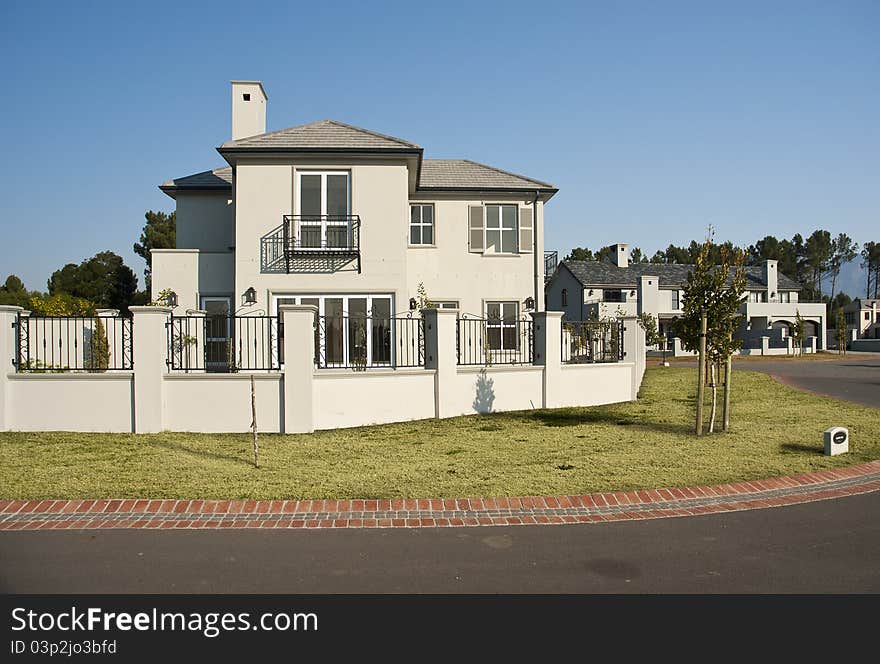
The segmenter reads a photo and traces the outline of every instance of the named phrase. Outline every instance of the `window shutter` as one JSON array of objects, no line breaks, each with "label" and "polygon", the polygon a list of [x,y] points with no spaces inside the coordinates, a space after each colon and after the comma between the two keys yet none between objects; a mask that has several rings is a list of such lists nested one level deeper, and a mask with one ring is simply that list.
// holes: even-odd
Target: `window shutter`
[{"label": "window shutter", "polygon": [[484,207],[480,205],[469,206],[469,251],[480,253],[484,252]]},{"label": "window shutter", "polygon": [[529,253],[533,252],[534,238],[533,208],[521,208],[519,211],[519,253]]}]

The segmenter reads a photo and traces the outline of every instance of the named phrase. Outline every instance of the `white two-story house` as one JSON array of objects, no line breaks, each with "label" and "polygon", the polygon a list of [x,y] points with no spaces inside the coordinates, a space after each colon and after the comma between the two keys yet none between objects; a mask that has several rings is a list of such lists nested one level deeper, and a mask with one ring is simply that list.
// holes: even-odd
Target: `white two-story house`
[{"label": "white two-story house", "polygon": [[[176,201],[178,248],[152,251],[152,296],[169,288],[176,295],[177,311],[204,310],[211,314],[274,315],[279,304],[315,304],[322,316],[395,316],[418,308],[420,286],[433,304],[501,322],[522,316],[529,310],[544,309],[543,225],[545,204],[558,190],[551,184],[464,159],[424,159],[423,148],[411,142],[328,119],[266,133],[267,93],[259,81],[232,81],[232,138],[216,149],[228,165],[163,183],[159,188]],[[352,335],[341,329],[340,344],[350,344]]]},{"label": "white two-story house", "polygon": [[[660,333],[668,338],[674,337],[672,321],[682,313],[683,290],[692,265],[639,263],[630,262],[628,245],[620,243],[613,246],[610,261],[563,261],[547,283],[546,302],[548,310],[564,311],[567,321],[579,321],[600,318],[649,314],[657,319]],[[772,346],[784,349],[798,313],[804,321],[804,338],[816,337],[816,348],[825,349],[825,330],[826,308],[824,304],[799,301],[800,286],[785,275],[778,273],[777,260],[767,260],[761,266],[746,266],[746,291],[740,311],[744,319],[737,335],[744,340],[743,349],[761,348],[761,337],[768,337]]]}]

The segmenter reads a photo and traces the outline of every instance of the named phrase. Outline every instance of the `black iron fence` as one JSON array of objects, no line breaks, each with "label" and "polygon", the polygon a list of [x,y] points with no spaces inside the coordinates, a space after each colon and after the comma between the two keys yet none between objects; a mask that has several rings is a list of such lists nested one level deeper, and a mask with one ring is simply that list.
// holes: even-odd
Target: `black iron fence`
[{"label": "black iron fence", "polygon": [[462,316],[456,322],[457,365],[479,365],[488,366],[500,364],[531,364],[533,360],[533,321],[527,317],[473,318]]},{"label": "black iron fence", "polygon": [[278,316],[238,316],[232,315],[172,316],[167,324],[167,365],[171,371],[223,373],[242,371],[264,371],[279,370],[282,360],[282,330]]},{"label": "black iron fence", "polygon": [[561,361],[568,364],[585,363],[620,362],[624,359],[624,322],[620,320],[607,320],[569,321],[563,320],[561,334]]},{"label": "black iron fence", "polygon": [[40,373],[83,372],[100,372],[133,369],[133,319],[127,317],[101,316],[39,317],[19,314],[16,323],[17,336],[16,371]]},{"label": "black iron fence", "polygon": [[399,368],[424,366],[424,328],[422,316],[416,314],[396,317],[382,316],[317,316],[315,330],[315,363],[318,368],[339,368],[363,371],[369,368]]}]

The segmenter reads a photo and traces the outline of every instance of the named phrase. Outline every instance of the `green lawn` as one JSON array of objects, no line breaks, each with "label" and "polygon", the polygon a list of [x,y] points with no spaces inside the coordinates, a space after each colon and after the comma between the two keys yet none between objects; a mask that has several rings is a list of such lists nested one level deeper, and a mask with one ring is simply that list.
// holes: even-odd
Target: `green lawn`
[{"label": "green lawn", "polygon": [[[735,371],[732,432],[699,438],[691,434],[696,369],[672,367],[648,369],[639,402],[609,406],[473,416],[323,432],[307,435],[260,435],[262,468],[252,468],[250,436],[170,433],[147,435],[57,433],[0,433],[0,498],[172,497],[181,498],[323,498],[452,497],[583,493],[608,490],[717,483],[836,467],[880,458],[879,410],[803,393],[778,384],[764,374]],[[851,454],[832,458],[822,456],[822,432],[830,425],[847,425],[851,431]]]}]

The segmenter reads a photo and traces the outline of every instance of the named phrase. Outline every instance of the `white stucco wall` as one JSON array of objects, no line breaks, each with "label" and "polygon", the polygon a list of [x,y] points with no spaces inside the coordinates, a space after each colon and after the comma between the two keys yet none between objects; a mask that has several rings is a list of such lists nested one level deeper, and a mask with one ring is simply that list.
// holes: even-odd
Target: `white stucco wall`
[{"label": "white stucco wall", "polygon": [[354,372],[347,370],[328,370],[315,372],[313,383],[314,429],[331,429],[430,418],[434,417],[434,371],[419,369],[410,370]]},{"label": "white stucco wall", "polygon": [[[403,299],[408,300],[405,262],[408,215],[408,171],[403,160],[387,162],[347,161],[299,161],[295,167],[288,163],[242,161],[238,163],[236,181],[236,292],[242,292],[252,286],[257,290],[258,306],[269,310],[269,293],[394,293],[399,310]],[[361,220],[360,239],[363,271],[358,275],[354,261],[337,272],[261,274],[260,255],[260,238],[282,224],[284,215],[293,213],[294,208],[295,173],[299,170],[349,170],[351,174],[351,209]]]},{"label": "white stucco wall", "polygon": [[235,244],[234,221],[234,210],[230,192],[211,193],[207,192],[191,192],[179,191],[176,195],[176,249],[198,249],[206,251],[228,251]]},{"label": "white stucco wall", "polygon": [[9,374],[8,416],[10,430],[27,431],[70,431],[131,433],[133,429],[132,402],[132,373],[77,374]]},{"label": "white stucco wall", "polygon": [[487,408],[491,403],[491,412],[498,412],[541,408],[543,399],[543,371],[541,367],[529,366],[507,366],[498,365],[485,368],[481,367],[458,367],[454,389],[448,391],[444,396],[452,413],[463,415],[481,412],[489,412]]},{"label": "white stucco wall", "polygon": [[155,301],[162,290],[169,288],[178,294],[178,308],[174,311],[180,315],[188,309],[200,309],[200,296],[232,295],[233,299],[232,306],[236,306],[234,283],[234,264],[235,254],[231,252],[210,252],[191,249],[164,249],[152,251],[153,268],[152,273],[151,298]]},{"label": "white stucco wall", "polygon": [[554,400],[552,407],[587,406],[628,401],[632,399],[632,373],[635,369],[635,365],[630,363],[614,364],[571,364],[562,366],[559,375],[559,384],[553,389]]},{"label": "white stucco wall", "polygon": [[[250,374],[168,374],[163,377],[163,429],[175,431],[226,432],[249,432],[252,419],[250,381]],[[281,373],[267,374],[254,374],[258,431],[267,432],[281,432]]]},{"label": "white stucco wall", "polygon": [[[520,210],[532,208],[525,205],[524,197],[506,196],[463,198],[431,198],[416,195],[411,202],[433,204],[435,217],[435,246],[408,246],[406,252],[407,298],[416,296],[419,283],[423,283],[430,298],[439,301],[458,300],[461,313],[484,316],[486,300],[518,301],[522,312],[522,302],[528,297],[534,297],[534,253],[502,254],[469,252],[468,221],[469,206],[491,203],[517,204]],[[408,218],[399,230],[408,244],[409,223]],[[538,228],[543,226],[543,203],[539,202],[537,215],[539,219]],[[539,262],[540,278],[543,285],[543,257]]]}]

